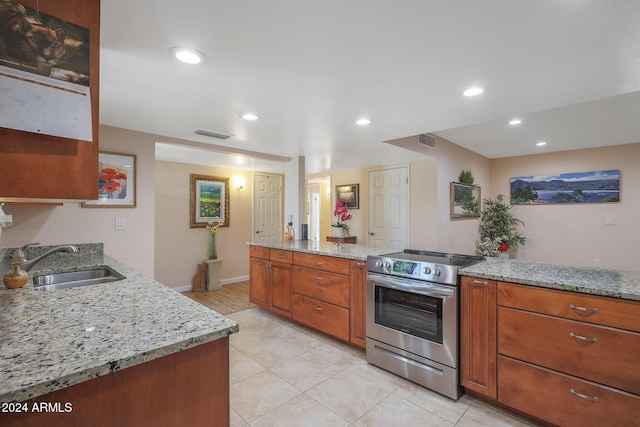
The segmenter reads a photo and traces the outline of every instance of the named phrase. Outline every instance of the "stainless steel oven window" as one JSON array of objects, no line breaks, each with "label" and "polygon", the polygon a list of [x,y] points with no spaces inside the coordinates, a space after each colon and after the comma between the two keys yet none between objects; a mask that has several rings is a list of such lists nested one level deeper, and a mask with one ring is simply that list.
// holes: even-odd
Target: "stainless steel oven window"
[{"label": "stainless steel oven window", "polygon": [[386,327],[441,344],[443,343],[443,323],[442,319],[443,307],[443,299],[439,298],[377,286],[375,286],[375,323]]}]

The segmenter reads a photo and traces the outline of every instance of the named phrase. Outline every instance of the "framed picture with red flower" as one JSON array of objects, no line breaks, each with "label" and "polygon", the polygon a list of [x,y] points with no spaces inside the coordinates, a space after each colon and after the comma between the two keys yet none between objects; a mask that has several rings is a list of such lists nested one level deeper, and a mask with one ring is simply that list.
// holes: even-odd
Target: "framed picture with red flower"
[{"label": "framed picture with red flower", "polygon": [[108,152],[99,152],[98,195],[98,200],[83,202],[82,207],[109,207],[132,208],[136,208],[136,155]]}]

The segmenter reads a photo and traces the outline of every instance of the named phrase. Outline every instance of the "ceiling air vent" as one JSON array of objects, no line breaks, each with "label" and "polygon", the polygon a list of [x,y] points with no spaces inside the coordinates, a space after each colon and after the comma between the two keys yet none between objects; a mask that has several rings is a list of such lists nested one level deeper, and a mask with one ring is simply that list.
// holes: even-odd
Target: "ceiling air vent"
[{"label": "ceiling air vent", "polygon": [[432,148],[436,148],[436,142],[435,138],[429,135],[425,134],[420,134],[419,137],[418,142],[422,145]]},{"label": "ceiling air vent", "polygon": [[219,139],[227,139],[231,137],[231,135],[227,134],[200,129],[196,129],[194,133],[200,135],[211,137]]}]

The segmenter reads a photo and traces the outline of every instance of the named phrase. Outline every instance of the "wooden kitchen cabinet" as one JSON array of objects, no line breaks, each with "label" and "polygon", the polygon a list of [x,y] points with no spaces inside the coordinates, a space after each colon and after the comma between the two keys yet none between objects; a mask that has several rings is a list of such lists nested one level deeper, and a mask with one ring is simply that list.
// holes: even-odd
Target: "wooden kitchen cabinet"
[{"label": "wooden kitchen cabinet", "polygon": [[497,295],[498,313],[498,402],[552,423],[564,426],[603,425],[637,425],[637,410],[640,406],[640,321],[640,303],[631,301],[499,282]]},{"label": "wooden kitchen cabinet", "polygon": [[293,308],[293,319],[301,323],[345,341],[350,341],[350,260],[297,252],[294,253],[293,282],[294,301]]},{"label": "wooden kitchen cabinet", "polygon": [[287,317],[298,323],[346,342],[362,350],[366,349],[366,262],[311,253],[278,249],[252,245],[250,249],[250,301],[263,309]]},{"label": "wooden kitchen cabinet", "polygon": [[291,274],[291,266],[292,256],[291,251],[278,250],[252,246],[250,250],[250,301],[261,308],[285,317],[291,317],[292,299]]},{"label": "wooden kitchen cabinet", "polygon": [[460,354],[461,384],[464,388],[494,399],[497,397],[497,381],[496,312],[496,281],[470,277],[462,277],[461,281],[460,326]]},{"label": "wooden kitchen cabinet", "polygon": [[364,350],[366,347],[366,279],[367,273],[365,261],[354,261],[351,263],[350,284],[350,342]]},{"label": "wooden kitchen cabinet", "polygon": [[[37,401],[50,405],[59,404],[62,410],[57,412],[0,413],[0,425],[7,427],[22,426],[26,427],[75,426],[109,427],[114,426],[137,426],[170,427],[183,425],[196,426],[228,426],[230,422],[229,397],[229,337],[223,338],[124,369],[26,401],[30,410]],[[69,409],[64,404],[71,404]]]},{"label": "wooden kitchen cabinet", "polygon": [[[42,2],[38,7],[41,12],[89,29],[90,35],[89,49],[90,55],[90,85],[93,141],[82,141],[4,128],[0,128],[0,155],[3,165],[0,169],[0,194],[5,198],[32,199],[65,199],[96,200],[98,196],[99,110],[99,76],[100,32],[100,0],[68,0],[63,2]],[[13,0],[30,8],[34,8],[33,1]]]}]

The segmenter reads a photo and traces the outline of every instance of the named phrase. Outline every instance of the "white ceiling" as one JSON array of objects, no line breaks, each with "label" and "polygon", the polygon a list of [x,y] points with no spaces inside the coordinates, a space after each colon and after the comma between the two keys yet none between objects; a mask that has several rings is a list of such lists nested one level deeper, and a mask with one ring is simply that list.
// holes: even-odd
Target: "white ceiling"
[{"label": "white ceiling", "polygon": [[[292,157],[305,155],[307,174],[409,161],[417,155],[382,141],[432,132],[489,158],[640,142],[640,0],[439,0],[274,0],[264,1],[178,0],[110,0],[102,2],[100,123],[238,150]],[[207,54],[207,62],[194,66],[179,63],[167,53],[170,46],[190,46]],[[200,162],[203,150],[172,146],[166,159],[192,155],[192,162]],[[213,139],[192,133],[198,128],[234,135],[226,140]],[[484,86],[485,94],[472,98],[462,96],[463,90],[472,85]],[[239,114],[250,110],[261,116],[257,122],[245,122]],[[516,116],[525,120],[520,127],[509,127],[507,120]],[[365,127],[354,124],[359,117],[368,117],[372,123]],[[534,144],[542,139],[549,143],[542,150]]]}]

